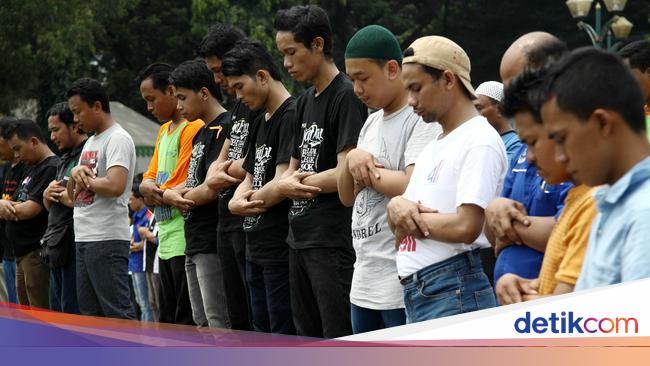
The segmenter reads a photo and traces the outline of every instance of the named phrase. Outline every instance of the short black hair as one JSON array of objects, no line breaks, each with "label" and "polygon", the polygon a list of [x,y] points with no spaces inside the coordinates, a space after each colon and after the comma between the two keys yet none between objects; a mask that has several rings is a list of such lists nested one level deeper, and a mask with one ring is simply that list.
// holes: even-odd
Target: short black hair
[{"label": "short black hair", "polygon": [[328,57],[332,57],[332,31],[329,19],[327,14],[321,7],[314,5],[299,5],[286,9],[279,10],[276,14],[274,22],[274,28],[278,31],[283,31],[292,32],[295,42],[302,42],[306,48],[311,48],[312,43],[315,38],[320,37],[324,39],[324,54]]},{"label": "short black hair", "polygon": [[18,119],[14,117],[10,116],[0,117],[0,138],[4,138],[4,133],[6,129],[11,128],[11,125],[15,123]]},{"label": "short black hair", "polygon": [[40,128],[34,121],[27,119],[17,119],[12,123],[8,124],[2,131],[2,137],[6,140],[8,140],[15,136],[21,140],[27,140],[33,137],[37,138],[40,142],[45,143],[45,138],[44,140],[43,134]]},{"label": "short black hair", "polygon": [[89,78],[80,78],[73,82],[66,93],[66,98],[70,98],[76,95],[78,95],[82,101],[90,105],[91,105],[98,101],[101,103],[102,109],[105,113],[110,113],[109,99],[105,88],[96,80]]},{"label": "short black hair", "polygon": [[533,47],[524,48],[524,53],[526,54],[528,61],[528,67],[533,68],[540,68],[549,63],[559,60],[562,56],[568,52],[568,48],[566,43],[557,38],[554,37],[543,41]]},{"label": "short black hair", "polygon": [[169,85],[169,77],[174,68],[170,65],[166,63],[154,63],[149,65],[140,72],[135,79],[135,83],[139,86],[142,82],[148,79],[152,79],[153,87],[159,90],[164,93]]},{"label": "short black hair", "polygon": [[[417,64],[420,65],[424,70],[424,71],[431,75],[434,80],[438,80],[442,75],[445,71],[422,64]],[[414,56],[414,48],[410,47],[405,50],[404,50],[403,54],[404,58]]]},{"label": "short black hair", "polygon": [[216,23],[209,28],[208,32],[201,42],[197,52],[199,56],[204,58],[214,56],[220,59],[239,42],[247,38],[243,31],[236,27],[228,24]]},{"label": "short black hair", "polygon": [[260,42],[252,40],[248,40],[240,43],[224,55],[222,62],[222,71],[225,76],[234,76],[247,75],[254,78],[258,70],[264,70],[268,71],[272,78],[276,80],[281,80],[281,76],[270,54]]},{"label": "short black hair", "polygon": [[60,102],[55,104],[48,110],[46,114],[46,118],[54,116],[58,117],[60,121],[64,123],[67,127],[74,123],[74,116],[67,102]]},{"label": "short black hair", "polygon": [[195,92],[200,91],[203,87],[207,88],[210,92],[217,100],[221,100],[222,97],[220,88],[215,82],[213,74],[208,68],[204,61],[196,59],[197,60],[189,60],[182,63],[171,72],[169,79],[169,83],[177,87],[181,87],[193,90]]},{"label": "short black hair", "polygon": [[530,113],[535,121],[540,124],[542,123],[541,112],[541,107],[542,101],[540,95],[544,93],[545,78],[548,73],[548,68],[535,69],[527,68],[512,80],[504,91],[504,96],[500,108],[502,114],[507,118],[511,118],[519,113],[526,112]]},{"label": "short black hair", "polygon": [[637,69],[644,72],[650,67],[650,41],[644,40],[638,40],[630,43],[618,51],[619,56],[623,58],[628,60],[631,68]]},{"label": "short black hair", "polygon": [[543,101],[556,97],[558,106],[562,110],[573,114],[583,120],[589,119],[595,109],[601,108],[611,110],[620,114],[631,129],[638,133],[645,131],[645,121],[643,95],[639,84],[629,69],[618,55],[591,47],[583,47],[569,53],[551,68]]},{"label": "short black hair", "polygon": [[140,184],[142,184],[138,181],[134,181],[131,192],[137,198],[144,198],[143,194],[140,191]]}]

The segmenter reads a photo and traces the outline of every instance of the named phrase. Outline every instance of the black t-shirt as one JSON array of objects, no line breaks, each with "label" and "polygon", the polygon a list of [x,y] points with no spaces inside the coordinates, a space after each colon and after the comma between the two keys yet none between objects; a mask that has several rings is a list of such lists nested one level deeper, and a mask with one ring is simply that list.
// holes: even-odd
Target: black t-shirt
[{"label": "black t-shirt", "polygon": [[[297,103],[293,157],[300,159],[300,171],[319,173],[337,167],[337,154],[348,146],[357,144],[359,133],[368,115],[367,109],[354,93],[352,84],[343,73],[339,73],[326,88],[316,97],[314,87],[309,88]],[[288,217],[291,229],[290,245],[296,249],[319,247],[352,247],[351,238],[351,209],[342,206],[337,193],[319,194],[315,199],[294,200]]]},{"label": "black t-shirt", "polygon": [[[264,115],[264,109],[256,111],[251,111],[243,102],[238,102],[232,110],[232,121],[228,135],[231,143],[228,153],[228,160],[236,160],[244,158],[249,148],[249,142],[251,141],[254,130],[254,122],[260,114]],[[225,232],[242,230],[243,220],[242,216],[232,215],[228,208],[228,204],[238,186],[232,186],[223,190],[219,196],[219,210],[220,216],[219,225],[219,229]]]},{"label": "black t-shirt", "polygon": [[[276,110],[269,120],[265,120],[265,115],[261,114],[255,122],[255,131],[244,164],[244,169],[253,176],[252,190],[258,190],[275,177],[276,165],[289,162],[291,157],[293,134],[293,125],[295,121],[295,99],[291,96]],[[286,241],[289,226],[287,217],[291,204],[289,199],[284,200],[270,208],[263,214],[244,218],[243,228],[246,233],[247,241],[246,249],[248,259],[259,264],[288,261],[288,248]]]},{"label": "black t-shirt", "polygon": [[[27,220],[13,221],[7,221],[5,231],[8,238],[14,246],[14,253],[16,257],[21,257],[40,247],[40,241],[47,227],[48,215],[48,211],[43,207],[39,214],[32,218]],[[33,201],[41,205],[43,204],[43,193],[51,181],[55,179],[57,168],[60,162],[59,156],[51,156],[27,170],[24,178],[17,189],[14,195],[14,201],[19,202]]]},{"label": "black t-shirt", "polygon": [[[24,178],[27,168],[25,164],[20,162],[13,167],[11,161],[2,165],[2,174],[3,178],[2,185],[2,199],[12,201],[19,184]],[[5,221],[0,219],[0,241],[4,249],[3,258],[4,259],[13,261],[15,259],[13,246],[11,242],[7,237],[5,231]]]},{"label": "black t-shirt", "polygon": [[[42,240],[46,241],[52,238],[68,238],[66,245],[74,245],[74,235],[62,235],[65,230],[73,231],[73,208],[68,207],[58,202],[53,202],[50,206],[48,217],[48,225]],[[82,150],[85,143],[85,141],[62,156],[56,173],[55,180],[61,181],[63,186],[67,186],[70,176],[70,172],[77,164]]]},{"label": "black t-shirt", "polygon": [[[186,183],[186,188],[193,188],[203,183],[206,177],[209,166],[217,159],[225,140],[228,126],[231,118],[229,112],[224,112],[213,121],[201,128],[194,138],[193,147]],[[195,207],[187,213],[185,217],[186,255],[202,253],[216,252],[216,230],[219,219],[218,200],[214,200],[206,204]]]}]

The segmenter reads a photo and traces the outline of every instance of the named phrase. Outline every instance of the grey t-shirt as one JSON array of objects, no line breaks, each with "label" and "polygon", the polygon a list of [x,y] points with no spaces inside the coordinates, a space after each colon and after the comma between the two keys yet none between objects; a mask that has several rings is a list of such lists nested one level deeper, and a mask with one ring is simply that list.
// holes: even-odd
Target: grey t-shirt
[{"label": "grey t-shirt", "polygon": [[133,141],[130,135],[119,124],[115,123],[111,127],[99,134],[93,136],[88,139],[81,153],[79,165],[88,165],[98,177],[105,177],[109,168],[116,166],[121,166],[128,169],[127,185],[125,191],[118,197],[107,197],[85,190],[79,193],[75,201],[74,218],[75,240],[79,242],[88,242],[112,240],[130,240],[130,234],[128,218],[128,199],[132,186],[136,155]]},{"label": "grey t-shirt", "polygon": [[[399,282],[395,260],[396,252],[393,235],[388,227],[386,209],[390,198],[371,188],[365,188],[356,196],[352,217],[353,246],[356,252],[356,259],[350,296],[351,302],[360,307],[377,310],[404,308],[402,287]],[[420,152],[441,130],[439,123],[426,123],[414,113],[412,107],[407,106],[390,115],[384,115],[382,109],[369,116],[360,133],[357,147],[372,154],[387,170],[403,170],[408,166],[414,164]]]}]

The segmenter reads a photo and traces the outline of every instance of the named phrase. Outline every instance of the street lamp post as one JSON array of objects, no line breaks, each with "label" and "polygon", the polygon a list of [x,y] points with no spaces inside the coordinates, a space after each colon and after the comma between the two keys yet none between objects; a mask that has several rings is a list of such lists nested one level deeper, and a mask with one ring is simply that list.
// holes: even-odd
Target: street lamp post
[{"label": "street lamp post", "polygon": [[[589,36],[592,43],[596,48],[605,48],[609,50],[614,50],[620,45],[620,41],[612,44],[612,35],[617,39],[624,39],[628,37],[633,26],[625,17],[617,15],[622,12],[626,4],[627,0],[567,0],[566,4],[573,17],[579,20],[577,24],[579,29],[586,31]],[[589,15],[590,9],[595,4],[595,21],[594,28],[583,20]],[[602,9],[601,2],[604,3],[608,13],[614,14],[603,26],[602,21]]]}]

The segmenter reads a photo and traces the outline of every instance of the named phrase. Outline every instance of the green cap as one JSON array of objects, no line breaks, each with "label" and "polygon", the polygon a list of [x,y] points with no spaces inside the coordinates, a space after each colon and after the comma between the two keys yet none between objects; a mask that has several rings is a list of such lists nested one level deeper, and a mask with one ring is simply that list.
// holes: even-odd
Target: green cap
[{"label": "green cap", "polygon": [[360,58],[365,58],[383,60],[395,60],[401,64],[403,55],[398,41],[392,32],[385,28],[379,25],[369,25],[356,32],[349,41],[346,48],[345,55],[345,59]]}]

